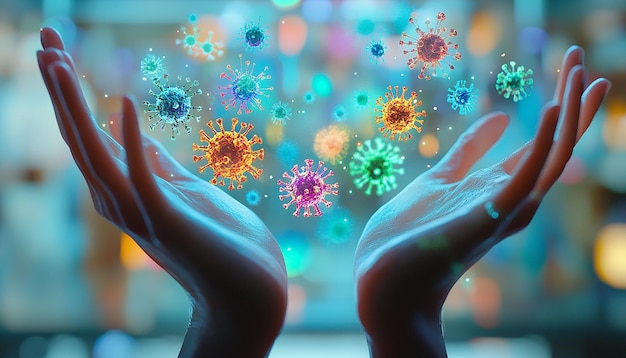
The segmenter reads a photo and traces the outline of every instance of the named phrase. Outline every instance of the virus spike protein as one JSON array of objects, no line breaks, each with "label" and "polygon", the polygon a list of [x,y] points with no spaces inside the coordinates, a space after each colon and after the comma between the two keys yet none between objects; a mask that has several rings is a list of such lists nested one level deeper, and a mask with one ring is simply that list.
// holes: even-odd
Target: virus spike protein
[{"label": "virus spike protein", "polygon": [[298,217],[301,209],[303,207],[304,217],[310,217],[311,213],[310,208],[313,207],[314,211],[313,216],[319,216],[323,215],[318,204],[323,203],[327,208],[333,204],[324,198],[327,194],[338,195],[338,183],[328,184],[325,182],[330,176],[334,175],[333,171],[329,170],[325,167],[322,169],[324,162],[319,160],[317,170],[312,171],[313,159],[305,159],[305,166],[301,167],[302,171],[298,171],[298,164],[294,165],[291,171],[294,176],[290,176],[288,172],[283,173],[283,177],[289,180],[286,182],[279,179],[276,183],[280,186],[279,191],[288,193],[283,195],[279,195],[280,200],[290,197],[292,200],[282,205],[286,209],[293,204],[297,205],[293,215]]},{"label": "virus spike protein", "polygon": [[[225,72],[220,73],[220,78],[230,80],[230,84],[226,86],[217,86],[220,91],[220,95],[223,99],[222,103],[227,111],[232,107],[236,107],[239,102],[237,113],[239,116],[243,111],[247,114],[252,112],[251,106],[255,107],[262,111],[261,101],[260,96],[270,97],[264,91],[268,90],[273,90],[273,87],[261,87],[261,82],[267,79],[271,79],[271,76],[265,73],[268,69],[266,66],[263,71],[256,75],[253,75],[255,64],[248,60],[245,61],[245,69],[244,71],[242,55],[239,55],[240,63],[240,69],[233,69],[231,65],[227,65],[227,69],[232,74],[230,75]],[[231,99],[226,99],[227,94],[231,96]]]},{"label": "virus spike protein", "polygon": [[411,92],[411,97],[405,98],[407,88],[403,86],[401,94],[399,92],[399,86],[388,86],[384,96],[377,97],[376,105],[381,107],[374,110],[380,113],[376,118],[376,123],[383,123],[383,127],[378,128],[385,138],[389,134],[389,139],[394,140],[397,133],[400,141],[410,139],[414,136],[408,132],[412,129],[416,129],[419,134],[423,128],[417,124],[422,125],[425,120],[417,118],[426,116],[426,110],[418,112],[415,108],[422,105],[422,101],[418,100],[416,91]]},{"label": "virus spike protein", "polygon": [[404,158],[399,154],[400,148],[389,143],[383,143],[382,139],[378,137],[374,139],[375,147],[372,145],[371,140],[364,141],[354,154],[353,159],[349,164],[350,174],[354,178],[353,182],[359,190],[366,186],[364,193],[371,196],[372,188],[375,187],[375,194],[379,196],[386,192],[390,191],[397,188],[396,178],[396,174],[400,175],[404,174],[404,168],[394,168],[394,165],[399,165],[403,164]]}]

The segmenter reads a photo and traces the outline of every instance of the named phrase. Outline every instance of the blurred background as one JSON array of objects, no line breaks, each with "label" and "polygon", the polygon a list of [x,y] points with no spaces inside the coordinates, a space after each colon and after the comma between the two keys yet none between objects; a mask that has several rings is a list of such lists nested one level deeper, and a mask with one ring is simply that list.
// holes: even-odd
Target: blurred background
[{"label": "blurred background", "polygon": [[[467,127],[485,113],[502,109],[512,117],[505,135],[476,167],[493,164],[532,137],[541,107],[552,96],[562,56],[571,43],[584,46],[590,80],[603,76],[613,81],[613,89],[562,175],[527,229],[499,244],[456,284],[444,306],[445,335],[451,357],[626,357],[626,60],[626,2],[614,0],[502,0],[388,1],[275,0],[271,1],[77,0],[3,0],[0,6],[0,228],[0,357],[176,357],[188,320],[189,305],[183,290],[127,237],[96,214],[84,182],[58,132],[51,104],[36,63],[40,27],[53,26],[61,33],[82,77],[83,88],[99,125],[107,131],[114,126],[124,93],[154,103],[159,89],[140,66],[148,54],[160,59],[171,85],[178,75],[198,81],[203,93],[192,98],[192,104],[202,106],[200,123],[191,120],[192,131],[170,140],[170,127],[152,132],[181,163],[194,173],[203,162],[193,163],[192,143],[200,144],[198,132],[211,119],[236,117],[255,126],[252,133],[261,136],[266,159],[255,162],[265,173],[229,193],[261,216],[276,236],[284,252],[290,280],[286,326],[270,357],[367,357],[367,350],[355,309],[352,260],[357,239],[369,216],[415,177],[434,165]],[[426,113],[422,132],[403,142],[383,140],[399,147],[404,174],[396,176],[398,187],[378,196],[355,185],[349,164],[364,141],[379,137],[376,100],[392,85],[416,91]],[[336,173],[327,181],[340,183],[339,195],[326,197],[334,204],[318,218],[297,218],[282,207],[276,180],[295,164],[304,165],[305,158],[322,159]],[[447,14],[442,26],[459,31],[450,41],[458,44],[461,61],[447,56],[431,80],[418,79],[419,68],[410,71],[400,33],[416,34],[408,18],[417,11],[416,23],[424,30],[427,18],[434,29],[439,10]],[[240,56],[256,64],[249,72],[255,76],[267,66],[268,79],[257,78],[264,89],[260,108],[238,115],[235,109],[226,110],[221,102],[230,96],[227,64],[240,70]],[[517,102],[504,98],[494,89],[497,75],[510,60],[533,70],[534,85],[527,89],[528,97]],[[473,84],[479,93],[474,110],[463,116],[446,101],[458,80]],[[317,133],[333,124],[343,134],[335,136],[345,151],[334,154],[314,149]],[[263,46],[247,47],[245,32],[256,27],[265,34]],[[209,57],[198,47],[185,46],[185,36],[197,34],[197,42],[215,45]],[[369,46],[380,41],[386,46],[384,57],[373,57]],[[279,101],[288,107],[284,125],[280,124]],[[149,115],[142,116],[142,128],[149,131]],[[210,168],[199,176],[210,180],[213,174]]]}]

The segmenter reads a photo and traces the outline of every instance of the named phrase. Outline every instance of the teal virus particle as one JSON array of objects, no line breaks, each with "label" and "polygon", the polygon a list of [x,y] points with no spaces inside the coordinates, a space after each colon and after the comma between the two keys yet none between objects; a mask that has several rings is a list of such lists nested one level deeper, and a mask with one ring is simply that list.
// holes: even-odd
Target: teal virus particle
[{"label": "teal virus particle", "polygon": [[260,203],[261,199],[261,198],[260,194],[256,191],[255,190],[251,190],[246,193],[246,200],[248,204],[252,206],[256,206]]},{"label": "teal virus particle", "polygon": [[388,48],[381,39],[377,41],[372,40],[369,45],[364,50],[370,55],[370,61],[377,64],[379,60],[384,61],[384,56]]},{"label": "teal virus particle", "polygon": [[193,55],[198,46],[199,40],[200,35],[199,30],[196,25],[197,17],[198,16],[191,14],[188,19],[189,23],[190,23],[191,31],[188,31],[188,26],[181,26],[179,32],[182,32],[184,38],[176,40],[176,44],[181,45],[186,49],[188,54]]},{"label": "teal virus particle", "polygon": [[199,122],[201,117],[190,114],[191,110],[201,111],[201,107],[191,105],[191,97],[201,94],[202,90],[198,89],[194,92],[193,87],[198,87],[198,81],[191,82],[190,78],[185,78],[184,83],[179,75],[177,84],[173,86],[169,84],[166,77],[164,82],[159,79],[154,79],[153,82],[161,90],[157,93],[152,90],[148,93],[156,98],[155,102],[143,101],[147,108],[144,113],[148,114],[148,118],[151,122],[154,118],[159,117],[158,121],[149,125],[152,131],[157,125],[161,124],[161,130],[164,130],[166,125],[171,125],[172,132],[171,139],[175,140],[175,134],[180,135],[179,125],[183,125],[187,134],[192,130],[187,124],[191,119],[195,119]]},{"label": "teal virus particle", "polygon": [[355,185],[359,190],[365,187],[364,194],[371,195],[373,187],[375,190],[375,194],[379,196],[386,192],[390,191],[397,188],[396,178],[396,174],[400,175],[404,174],[404,169],[395,167],[404,163],[404,157],[400,155],[400,148],[389,143],[384,143],[381,138],[377,137],[374,140],[375,146],[372,146],[372,140],[366,140],[358,147],[349,164],[349,171]]},{"label": "teal virus particle", "polygon": [[319,216],[323,215],[318,205],[323,204],[327,207],[331,207],[332,203],[324,198],[327,195],[338,195],[338,183],[328,184],[326,182],[329,177],[334,175],[333,171],[326,168],[323,161],[319,161],[317,169],[313,171],[313,159],[305,159],[305,165],[300,172],[296,163],[291,170],[293,176],[290,176],[288,172],[283,173],[283,177],[288,181],[278,180],[277,183],[280,186],[279,191],[288,193],[283,195],[278,195],[281,201],[286,198],[291,198],[291,200],[282,206],[286,209],[294,203],[296,207],[293,215],[298,217],[301,209],[303,209],[305,218],[311,216],[311,207],[314,209],[313,216]]},{"label": "teal virus particle", "polygon": [[346,243],[351,239],[354,232],[354,220],[351,214],[347,209],[341,208],[336,208],[322,218],[317,228],[317,236],[321,242],[327,245],[340,245]]},{"label": "teal virus particle", "polygon": [[292,109],[285,103],[279,101],[273,105],[271,109],[271,115],[272,115],[271,119],[273,124],[281,125],[285,125],[287,120],[291,120]]},{"label": "teal virus particle", "polygon": [[288,140],[283,140],[277,147],[275,153],[277,158],[281,164],[285,168],[289,168],[294,161],[295,163],[298,159],[300,154],[300,150],[298,146],[294,141]]},{"label": "teal virus particle", "polygon": [[166,72],[162,57],[155,56],[154,54],[148,54],[140,61],[140,70],[144,77],[142,78],[145,80],[149,79],[151,80],[162,77]]},{"label": "teal virus particle", "polygon": [[527,88],[531,88],[533,84],[533,80],[530,76],[534,73],[532,69],[525,70],[525,66],[519,66],[515,69],[516,63],[515,61],[510,61],[511,70],[506,63],[501,66],[502,71],[497,76],[495,87],[499,94],[503,95],[503,97],[507,99],[512,97],[514,102],[516,102],[527,97],[528,95],[526,91]]},{"label": "teal virus particle", "polygon": [[205,40],[201,43],[198,46],[200,50],[200,54],[205,57],[209,60],[212,61],[219,57],[223,55],[223,48],[222,50],[223,44],[220,42],[213,42],[213,32],[209,31]]},{"label": "teal virus particle", "polygon": [[354,97],[354,103],[357,108],[365,108],[369,103],[369,95],[366,91],[359,90],[355,92]]},{"label": "teal virus particle", "polygon": [[239,39],[243,40],[243,44],[246,49],[251,51],[258,50],[262,49],[266,43],[266,41],[269,37],[266,32],[267,29],[262,28],[260,25],[260,17],[259,20],[256,24],[253,22],[246,23],[240,30],[239,35]]},{"label": "teal virus particle", "polygon": [[307,104],[313,104],[315,101],[315,96],[313,92],[311,91],[306,91],[303,95],[303,101]]},{"label": "teal virus particle", "polygon": [[216,59],[216,57],[223,55],[223,44],[218,42],[213,42],[213,32],[208,30],[206,38],[204,41],[200,41],[201,33],[200,35],[200,30],[196,25],[197,19],[197,15],[190,15],[188,20],[189,22],[189,26],[181,26],[180,31],[183,35],[182,39],[177,39],[175,44],[182,45],[187,51],[188,55],[200,56],[201,55],[212,61]]},{"label": "teal virus particle", "polygon": [[453,110],[459,110],[460,115],[465,115],[473,111],[476,105],[477,101],[478,93],[478,89],[475,89],[473,83],[467,88],[465,80],[461,80],[456,82],[454,89],[450,88],[448,89],[447,102],[450,103]]},{"label": "teal virus particle", "polygon": [[344,121],[347,119],[347,115],[346,111],[344,107],[340,105],[337,105],[333,110],[332,116],[335,121],[340,122]]},{"label": "teal virus particle", "polygon": [[248,114],[252,112],[251,106],[263,111],[260,97],[268,97],[265,91],[273,90],[273,87],[262,87],[261,82],[272,78],[264,72],[268,70],[266,66],[263,71],[256,75],[253,75],[255,64],[248,60],[245,61],[245,70],[243,66],[242,54],[239,55],[240,63],[240,69],[233,69],[231,65],[227,65],[227,69],[231,73],[221,72],[220,79],[227,79],[230,83],[226,86],[218,86],[222,99],[222,103],[226,110],[238,106],[237,114],[244,112]]}]

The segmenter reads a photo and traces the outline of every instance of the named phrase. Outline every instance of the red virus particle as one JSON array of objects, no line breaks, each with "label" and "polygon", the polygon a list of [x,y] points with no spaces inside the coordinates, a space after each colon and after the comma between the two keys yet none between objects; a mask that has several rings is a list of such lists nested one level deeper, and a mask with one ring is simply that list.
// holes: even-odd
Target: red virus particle
[{"label": "red virus particle", "polygon": [[331,126],[321,129],[316,135],[314,139],[314,150],[317,156],[324,161],[328,161],[333,165],[344,157],[347,151],[349,140],[349,136],[348,131],[332,124]]},{"label": "red virus particle", "polygon": [[236,130],[238,122],[238,118],[232,118],[232,129],[228,131],[224,129],[222,118],[217,118],[216,122],[219,128],[218,132],[213,125],[213,121],[208,121],[207,126],[213,131],[212,136],[208,136],[203,130],[200,130],[200,140],[209,144],[205,146],[201,146],[194,143],[191,148],[195,151],[201,150],[205,152],[204,155],[194,155],[192,161],[197,162],[202,159],[206,159],[208,163],[199,167],[200,174],[206,169],[210,167],[214,172],[214,176],[210,181],[211,184],[225,186],[225,178],[230,180],[229,190],[238,189],[242,189],[242,183],[247,180],[246,173],[250,173],[256,180],[263,171],[252,164],[256,159],[263,160],[264,156],[264,149],[252,150],[253,145],[262,143],[262,139],[255,135],[250,139],[246,138],[254,126],[251,124],[241,122],[240,130]]},{"label": "red virus particle", "polygon": [[279,179],[277,183],[280,187],[279,192],[288,192],[284,195],[279,195],[280,200],[290,197],[292,200],[282,205],[286,209],[294,203],[296,206],[293,216],[299,216],[300,209],[304,208],[304,217],[311,217],[310,207],[314,208],[314,216],[321,216],[322,214],[318,204],[323,203],[326,207],[330,207],[332,203],[326,200],[325,196],[329,194],[338,195],[338,183],[328,184],[325,182],[330,176],[334,175],[333,171],[329,170],[325,167],[322,169],[324,162],[319,160],[317,170],[312,171],[313,159],[305,159],[305,166],[301,167],[302,171],[298,171],[298,164],[294,165],[291,171],[294,176],[290,176],[288,172],[283,172],[283,178],[289,179],[286,182]]},{"label": "red virus particle", "polygon": [[[444,12],[438,12],[437,19],[434,29],[430,27],[430,19],[425,19],[426,31],[423,31],[415,22],[416,15],[409,17],[409,22],[414,26],[417,37],[410,36],[404,31],[401,36],[409,41],[402,40],[398,41],[400,45],[405,45],[411,48],[410,50],[403,50],[404,54],[411,53],[413,57],[409,58],[407,62],[410,69],[414,69],[419,63],[423,63],[418,78],[429,80],[431,74],[435,75],[438,68],[442,67],[441,61],[445,61],[452,71],[455,67],[445,58],[449,56],[454,57],[457,61],[461,59],[461,55],[458,51],[458,44],[451,41],[449,39],[458,35],[455,29],[448,29],[441,25],[446,18]],[[429,68],[431,73],[426,73]]]},{"label": "red virus particle", "polygon": [[408,132],[414,128],[419,134],[423,128],[417,124],[422,125],[425,120],[417,118],[426,116],[426,110],[418,111],[416,108],[422,105],[422,101],[418,100],[416,91],[411,91],[411,97],[405,98],[407,87],[402,86],[402,92],[399,94],[399,86],[392,87],[388,86],[388,90],[384,96],[377,97],[376,105],[381,107],[374,110],[380,113],[375,119],[378,124],[383,123],[383,127],[378,128],[385,138],[389,135],[389,139],[394,140],[397,133],[400,141],[413,138],[412,134]]}]

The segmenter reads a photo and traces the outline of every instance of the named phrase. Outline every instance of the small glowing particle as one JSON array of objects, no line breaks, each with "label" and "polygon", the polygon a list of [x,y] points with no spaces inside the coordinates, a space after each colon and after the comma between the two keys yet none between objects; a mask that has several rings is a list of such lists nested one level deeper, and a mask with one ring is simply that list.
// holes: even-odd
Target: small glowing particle
[{"label": "small glowing particle", "polygon": [[[261,101],[260,96],[269,97],[263,92],[273,90],[273,87],[261,87],[261,82],[272,77],[264,72],[269,68],[265,67],[263,71],[256,75],[253,75],[255,64],[247,60],[243,62],[241,53],[239,56],[240,62],[240,69],[233,69],[231,65],[227,65],[227,69],[232,75],[222,72],[219,78],[226,79],[231,82],[226,86],[217,86],[220,91],[220,95],[223,99],[222,103],[227,111],[232,107],[238,106],[237,114],[241,114],[244,110],[247,115],[251,112],[250,106],[255,107],[262,111]],[[227,94],[231,96],[229,99],[226,99]],[[242,65],[245,63],[245,71]]]},{"label": "small glowing particle", "polygon": [[140,70],[144,77],[148,79],[152,80],[156,78],[162,77],[166,71],[163,63],[163,59],[152,54],[148,54],[140,61]]},{"label": "small glowing particle", "polygon": [[400,175],[404,174],[404,168],[395,168],[394,166],[403,164],[405,158],[399,154],[400,148],[389,143],[384,143],[380,137],[374,139],[375,146],[372,146],[372,140],[365,140],[357,149],[353,156],[352,160],[349,164],[350,174],[354,179],[353,182],[358,189],[365,187],[364,193],[371,196],[372,188],[375,187],[375,194],[379,196],[386,192],[390,191],[397,188],[396,174]]},{"label": "small glowing particle", "polygon": [[283,178],[289,179],[286,182],[279,179],[277,183],[280,187],[278,192],[287,192],[287,194],[279,195],[280,200],[290,197],[292,200],[282,205],[286,209],[294,203],[296,206],[293,216],[299,216],[300,209],[303,208],[305,218],[311,216],[311,206],[314,210],[314,216],[318,216],[323,215],[318,204],[323,203],[327,208],[333,204],[324,198],[327,194],[338,195],[338,183],[327,184],[326,181],[329,177],[334,175],[333,171],[326,168],[322,169],[324,162],[319,160],[317,169],[313,172],[312,167],[314,161],[311,159],[305,159],[305,166],[301,167],[302,171],[298,171],[298,166],[296,163],[291,170],[294,176],[290,176],[288,172],[283,173]]},{"label": "small glowing particle", "polygon": [[461,80],[456,82],[454,89],[450,88],[448,89],[447,102],[450,103],[453,110],[459,110],[459,114],[465,115],[473,111],[476,105],[477,101],[478,93],[478,89],[475,89],[473,83],[467,88],[465,80]]},{"label": "small glowing particle", "polygon": [[[446,57],[450,56],[454,57],[457,61],[461,59],[461,55],[458,51],[458,44],[450,41],[450,38],[457,36],[457,31],[453,29],[447,30],[442,24],[446,17],[442,11],[437,14],[437,20],[434,28],[430,28],[430,18],[425,21],[427,31],[423,31],[415,21],[417,14],[409,18],[409,22],[414,26],[417,37],[414,37],[404,32],[401,35],[403,39],[410,39],[407,41],[400,39],[399,44],[409,46],[411,50],[403,50],[404,55],[411,54],[412,57],[408,59],[407,64],[410,69],[414,69],[419,63],[423,63],[417,78],[429,80],[431,74],[435,75],[438,68],[442,67],[442,61],[446,62],[451,70],[455,69],[453,65],[447,61]],[[426,72],[430,67],[430,73]],[[450,53],[454,50],[454,54]]]},{"label": "small glowing particle", "polygon": [[252,206],[256,206],[260,203],[261,199],[261,198],[260,194],[256,191],[255,190],[251,190],[246,193],[246,200],[248,204]]},{"label": "small glowing particle", "polygon": [[334,208],[331,212],[322,218],[317,228],[317,238],[326,245],[338,245],[346,243],[351,239],[354,232],[354,221],[352,215],[348,210],[341,208]]},{"label": "small glowing particle", "polygon": [[379,60],[384,62],[384,56],[388,48],[382,40],[375,41],[373,39],[365,49],[366,53],[370,54],[370,62],[377,64]]},{"label": "small glowing particle", "polygon": [[243,39],[243,44],[246,50],[259,50],[263,48],[266,43],[266,41],[269,37],[266,32],[267,29],[262,28],[260,25],[260,17],[259,20],[256,24],[253,22],[246,23],[240,30],[239,35],[239,39]]},{"label": "small glowing particle", "polygon": [[354,100],[355,106],[359,108],[363,108],[367,106],[369,103],[369,95],[366,91],[359,90],[355,92],[354,96]]},{"label": "small glowing particle", "polygon": [[340,105],[337,105],[333,110],[332,116],[335,121],[340,122],[345,121],[347,118],[346,111],[344,107]]},{"label": "small glowing particle", "polygon": [[262,139],[255,135],[250,139],[246,137],[254,127],[252,124],[242,122],[239,130],[235,129],[238,123],[238,118],[232,118],[232,129],[229,131],[224,130],[222,118],[215,119],[220,131],[216,130],[211,120],[207,124],[213,133],[210,137],[202,130],[200,130],[200,140],[209,144],[204,147],[193,143],[192,150],[196,151],[200,150],[205,152],[202,156],[193,155],[193,161],[196,162],[203,159],[207,159],[207,164],[199,167],[200,174],[206,169],[210,167],[215,174],[209,183],[224,186],[226,178],[230,180],[229,190],[238,189],[242,189],[242,183],[247,180],[246,173],[250,173],[256,180],[263,171],[252,164],[256,159],[263,160],[264,156],[264,149],[253,150],[252,146],[256,144],[262,144]]},{"label": "small glowing particle", "polygon": [[193,106],[191,103],[191,98],[202,93],[202,89],[197,89],[194,93],[192,88],[198,86],[198,81],[191,82],[190,78],[185,78],[185,85],[181,86],[182,79],[179,75],[177,84],[173,86],[169,84],[167,78],[163,82],[157,78],[153,79],[153,83],[160,89],[159,94],[150,89],[149,94],[153,95],[156,99],[155,104],[145,100],[144,103],[148,108],[143,112],[149,115],[148,119],[151,120],[156,117],[159,117],[158,122],[149,124],[152,131],[160,123],[162,131],[168,123],[171,125],[172,131],[171,140],[175,139],[175,134],[180,134],[179,125],[183,125],[188,135],[192,129],[187,124],[191,119],[195,119],[199,122],[201,116],[194,116],[190,114],[191,110],[201,111],[201,106]]},{"label": "small glowing particle", "polygon": [[410,139],[414,136],[408,131],[415,128],[419,134],[423,128],[417,124],[422,125],[424,120],[417,118],[426,116],[426,110],[419,112],[415,108],[422,105],[422,101],[417,99],[417,94],[414,90],[408,99],[404,98],[407,88],[403,86],[400,94],[398,85],[393,88],[388,85],[388,90],[384,96],[380,96],[376,101],[376,105],[381,107],[374,110],[380,113],[376,118],[376,123],[384,125],[378,129],[386,138],[389,134],[389,139],[394,140],[397,133],[400,141]]},{"label": "small glowing particle", "polygon": [[320,130],[315,136],[314,141],[314,150],[316,154],[321,160],[330,162],[333,165],[343,158],[346,154],[350,138],[347,130],[342,129],[335,125],[330,125],[330,126]]},{"label": "small glowing particle", "polygon": [[306,91],[303,95],[303,101],[307,104],[311,104],[315,102],[315,95],[310,91]]},{"label": "small glowing particle", "polygon": [[286,103],[279,101],[273,105],[271,109],[271,115],[272,115],[271,119],[273,124],[281,125],[285,125],[286,121],[291,119],[292,110]]},{"label": "small glowing particle", "polygon": [[533,84],[533,80],[530,76],[534,73],[532,69],[525,70],[525,66],[519,66],[515,69],[516,63],[515,61],[510,61],[511,70],[505,63],[501,66],[502,71],[497,76],[495,87],[499,94],[503,95],[503,97],[507,99],[512,96],[514,102],[516,102],[527,97],[528,95],[526,91],[527,88],[531,88]]}]

